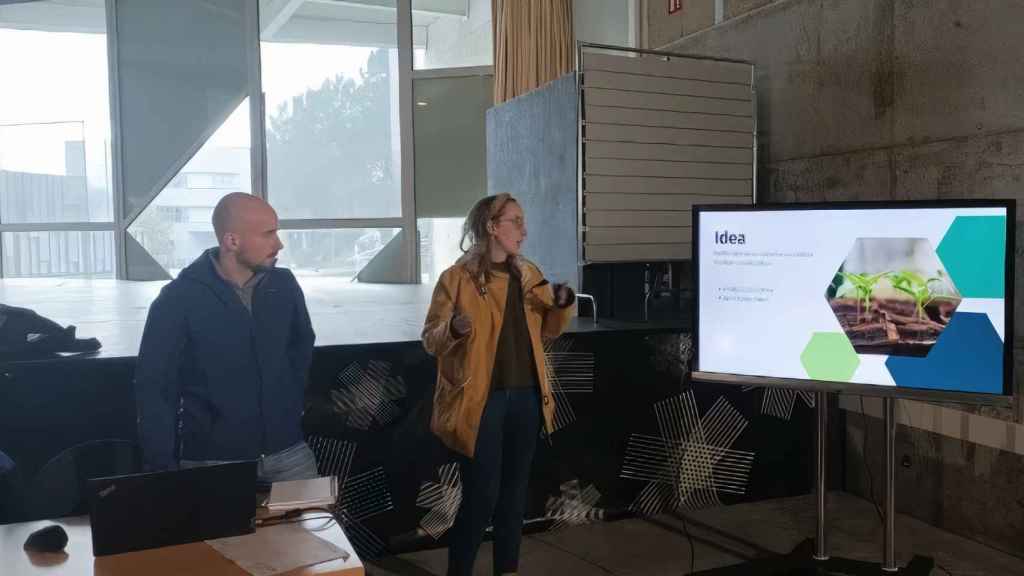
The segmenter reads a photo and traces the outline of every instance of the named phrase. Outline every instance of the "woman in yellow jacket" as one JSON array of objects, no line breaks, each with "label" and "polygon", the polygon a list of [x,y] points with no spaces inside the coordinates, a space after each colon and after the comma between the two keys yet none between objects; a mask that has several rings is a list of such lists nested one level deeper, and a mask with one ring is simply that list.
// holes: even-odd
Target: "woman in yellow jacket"
[{"label": "woman in yellow jacket", "polygon": [[543,425],[545,436],[553,431],[554,401],[547,375],[542,339],[558,337],[568,323],[575,295],[569,286],[549,284],[537,267],[518,254],[527,234],[523,212],[517,201],[506,193],[481,199],[466,218],[461,246],[466,254],[439,277],[421,337],[427,352],[437,357],[438,374],[430,429],[450,448],[458,453],[463,490],[461,504],[450,534],[448,575],[470,575],[486,527],[493,521],[494,535],[493,563],[495,574],[516,574],[518,567],[519,547],[532,457]]}]

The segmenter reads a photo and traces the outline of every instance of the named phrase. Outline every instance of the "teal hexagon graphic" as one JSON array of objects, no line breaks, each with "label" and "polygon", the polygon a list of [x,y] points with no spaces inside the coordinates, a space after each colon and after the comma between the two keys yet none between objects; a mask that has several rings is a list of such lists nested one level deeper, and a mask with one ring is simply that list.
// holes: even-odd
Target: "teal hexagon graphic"
[{"label": "teal hexagon graphic", "polygon": [[860,360],[849,339],[844,332],[815,332],[801,354],[800,359],[807,375],[812,379],[819,380],[847,382],[851,380],[860,363]]},{"label": "teal hexagon graphic", "polygon": [[928,238],[863,237],[857,239],[825,290],[825,297],[840,326],[857,354],[925,357],[939,339],[963,299]]},{"label": "teal hexagon graphic", "polygon": [[1006,228],[1007,222],[1005,216],[958,216],[953,221],[940,243],[937,250],[938,255],[963,297],[970,298],[1004,298],[1006,243]]}]

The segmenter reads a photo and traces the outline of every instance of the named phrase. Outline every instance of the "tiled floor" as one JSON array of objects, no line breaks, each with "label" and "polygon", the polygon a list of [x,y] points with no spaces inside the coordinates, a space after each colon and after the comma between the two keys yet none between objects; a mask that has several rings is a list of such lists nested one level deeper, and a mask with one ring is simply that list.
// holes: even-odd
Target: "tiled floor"
[{"label": "tiled floor", "polygon": [[[563,530],[526,536],[523,543],[520,572],[524,576],[556,575],[561,576],[622,575],[678,576],[687,573],[690,567],[690,553],[681,517],[668,515],[650,519],[631,519],[576,527]],[[694,567],[697,571],[735,564],[772,553],[784,553],[806,538],[813,536],[815,516],[813,497],[805,496],[686,513],[686,526],[695,541]],[[903,565],[915,554],[932,556],[942,568],[935,568],[933,574],[1010,576],[1024,574],[1024,560],[949,533],[904,516],[898,516],[896,531],[897,558]],[[844,493],[832,493],[829,502],[830,517],[829,546],[832,555],[871,561],[880,560],[882,531],[878,516],[869,502]],[[445,574],[446,549],[436,549],[380,559],[368,563],[367,573],[373,575],[429,576]],[[490,545],[484,543],[474,573],[483,576],[490,575]]]}]

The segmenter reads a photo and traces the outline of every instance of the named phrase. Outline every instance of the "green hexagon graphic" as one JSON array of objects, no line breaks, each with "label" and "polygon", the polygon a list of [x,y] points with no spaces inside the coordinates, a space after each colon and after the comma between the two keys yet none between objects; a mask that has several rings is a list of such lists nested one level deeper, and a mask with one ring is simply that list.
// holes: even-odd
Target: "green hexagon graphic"
[{"label": "green hexagon graphic", "polygon": [[815,332],[800,356],[801,362],[807,374],[811,379],[820,380],[846,382],[850,381],[860,363],[860,359],[845,333],[841,332]]},{"label": "green hexagon graphic", "polygon": [[938,255],[962,295],[968,298],[1004,298],[1006,242],[1006,216],[958,216],[953,221],[940,243],[937,250]]}]

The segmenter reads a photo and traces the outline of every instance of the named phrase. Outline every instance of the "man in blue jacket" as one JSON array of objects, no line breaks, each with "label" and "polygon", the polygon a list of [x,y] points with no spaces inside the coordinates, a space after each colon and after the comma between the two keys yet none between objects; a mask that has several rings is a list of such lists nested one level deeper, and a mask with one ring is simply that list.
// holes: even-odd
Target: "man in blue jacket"
[{"label": "man in blue jacket", "polygon": [[236,193],[223,197],[213,212],[213,226],[220,246],[207,250],[159,292],[149,311],[135,374],[140,441],[147,470],[162,470],[235,460],[256,459],[261,483],[314,477],[318,474],[313,454],[304,441],[301,426],[305,389],[315,338],[302,291],[291,271],[274,267],[281,247],[276,212],[264,201],[250,194]]}]

